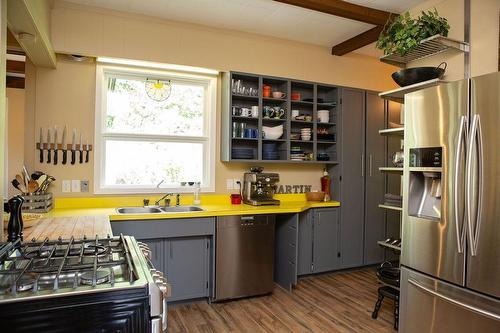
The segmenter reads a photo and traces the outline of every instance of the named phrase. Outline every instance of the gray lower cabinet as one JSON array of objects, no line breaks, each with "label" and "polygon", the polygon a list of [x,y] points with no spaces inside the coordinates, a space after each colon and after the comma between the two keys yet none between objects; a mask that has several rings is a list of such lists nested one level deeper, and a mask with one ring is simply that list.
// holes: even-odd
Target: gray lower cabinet
[{"label": "gray lower cabinet", "polygon": [[152,262],[154,266],[165,274],[172,288],[172,296],[167,300],[170,302],[197,298],[210,297],[213,284],[213,239],[215,232],[215,218],[198,218],[194,219],[180,219],[146,220],[111,222],[113,233],[133,236],[138,240],[148,244],[152,253]]},{"label": "gray lower cabinet", "polygon": [[165,248],[166,266],[165,273],[171,286],[172,294],[169,301],[173,301],[182,300],[205,297],[209,297],[209,239],[206,237],[189,237],[183,238],[166,239],[164,244]]},{"label": "gray lower cabinet", "polygon": [[298,275],[303,275],[331,271],[339,268],[339,222],[339,208],[316,208],[301,214],[300,213],[298,235]]},{"label": "gray lower cabinet", "polygon": [[274,278],[275,282],[285,289],[291,291],[293,285],[296,285],[298,272],[297,273],[298,226],[299,214],[280,214],[276,216],[275,231],[275,255]]}]

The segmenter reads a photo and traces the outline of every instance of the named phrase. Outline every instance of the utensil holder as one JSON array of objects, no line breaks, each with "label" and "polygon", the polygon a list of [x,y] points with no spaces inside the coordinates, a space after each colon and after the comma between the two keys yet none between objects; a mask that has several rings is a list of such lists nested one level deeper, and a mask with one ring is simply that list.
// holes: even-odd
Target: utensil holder
[{"label": "utensil holder", "polygon": [[43,194],[34,194],[22,195],[24,202],[22,206],[22,212],[39,213],[44,213],[48,212],[52,209],[53,205],[53,198],[52,193],[47,193]]}]

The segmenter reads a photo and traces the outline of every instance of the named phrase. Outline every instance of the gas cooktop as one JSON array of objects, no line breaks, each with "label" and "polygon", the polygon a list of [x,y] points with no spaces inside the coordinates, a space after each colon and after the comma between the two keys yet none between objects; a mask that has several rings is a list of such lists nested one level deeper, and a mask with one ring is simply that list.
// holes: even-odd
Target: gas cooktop
[{"label": "gas cooktop", "polygon": [[4,244],[0,248],[0,302],[5,301],[24,300],[31,297],[48,297],[71,293],[87,293],[133,286],[138,287],[140,274],[137,270],[140,261],[135,250],[130,248],[136,243],[123,236],[113,237],[75,240],[75,239],[51,241],[47,239],[40,242],[34,241],[22,243],[18,241]]}]

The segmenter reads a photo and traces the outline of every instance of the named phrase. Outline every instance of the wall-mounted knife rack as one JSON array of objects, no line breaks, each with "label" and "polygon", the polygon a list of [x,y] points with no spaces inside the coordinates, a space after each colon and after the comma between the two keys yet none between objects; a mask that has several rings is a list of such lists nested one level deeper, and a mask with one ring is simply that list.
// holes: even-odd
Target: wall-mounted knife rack
[{"label": "wall-mounted knife rack", "polygon": [[[54,150],[55,144],[41,143],[36,143],[36,149],[39,150],[41,149],[46,150]],[[86,145],[86,144],[79,145],[81,144],[75,144],[75,151],[81,151],[79,150],[86,151],[92,151],[92,145],[90,144]],[[57,150],[64,150],[64,145],[62,144],[57,144]],[[72,144],[66,144],[66,150],[71,152]],[[82,149],[79,149],[81,145]],[[88,145],[88,149],[86,149],[87,147]]]}]

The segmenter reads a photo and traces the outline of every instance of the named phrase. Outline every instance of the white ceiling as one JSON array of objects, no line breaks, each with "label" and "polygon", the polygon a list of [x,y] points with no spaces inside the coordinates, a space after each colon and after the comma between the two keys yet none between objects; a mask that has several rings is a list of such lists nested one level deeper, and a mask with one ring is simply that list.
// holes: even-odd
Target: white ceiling
[{"label": "white ceiling", "polygon": [[[165,19],[186,22],[264,35],[329,47],[346,40],[373,27],[373,25],[342,18],[269,0],[129,0],[66,0],[74,3],[157,17]],[[350,0],[350,2],[375,8],[399,13],[424,0]]]}]

